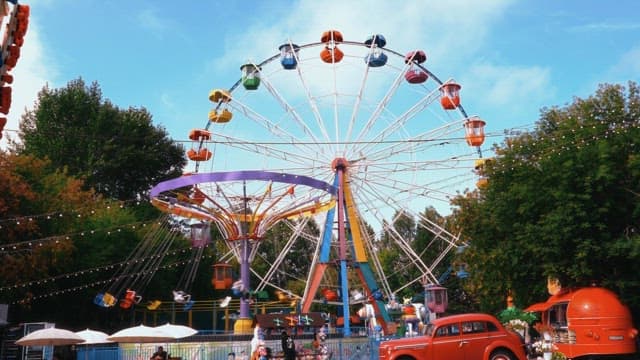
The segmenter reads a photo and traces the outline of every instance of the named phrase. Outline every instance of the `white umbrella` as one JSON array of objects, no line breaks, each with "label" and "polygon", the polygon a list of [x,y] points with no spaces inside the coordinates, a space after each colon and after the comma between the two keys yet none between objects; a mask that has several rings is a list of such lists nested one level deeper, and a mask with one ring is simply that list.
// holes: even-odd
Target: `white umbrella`
[{"label": "white umbrella", "polygon": [[159,329],[166,333],[170,335],[175,339],[179,339],[187,337],[192,336],[198,333],[198,331],[190,327],[181,325],[176,325],[168,323],[154,328]]},{"label": "white umbrella", "polygon": [[174,340],[173,336],[159,329],[152,327],[148,327],[144,325],[140,325],[138,326],[124,329],[117,332],[108,337],[107,340],[108,340],[120,343],[143,343],[166,342]]},{"label": "white umbrella", "polygon": [[88,329],[79,331],[75,333],[85,340],[83,342],[78,344],[85,345],[99,344],[108,343],[112,343],[113,341],[106,339],[110,336],[104,332]]},{"label": "white umbrella", "polygon": [[17,345],[26,346],[54,346],[78,344],[84,341],[84,339],[72,331],[53,327],[34,331],[23,337],[15,342]]}]

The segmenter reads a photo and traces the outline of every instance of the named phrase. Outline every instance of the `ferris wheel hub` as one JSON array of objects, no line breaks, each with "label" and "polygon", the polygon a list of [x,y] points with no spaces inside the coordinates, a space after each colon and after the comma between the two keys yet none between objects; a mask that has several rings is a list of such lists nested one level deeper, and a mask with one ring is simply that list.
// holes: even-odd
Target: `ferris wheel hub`
[{"label": "ferris wheel hub", "polygon": [[331,166],[334,171],[341,170],[343,170],[349,167],[349,162],[344,158],[335,158],[332,162]]}]

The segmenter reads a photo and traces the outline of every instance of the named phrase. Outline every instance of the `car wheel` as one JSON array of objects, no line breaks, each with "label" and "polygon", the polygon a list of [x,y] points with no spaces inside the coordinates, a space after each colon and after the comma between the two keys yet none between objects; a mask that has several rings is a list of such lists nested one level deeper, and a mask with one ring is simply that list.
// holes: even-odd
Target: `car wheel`
[{"label": "car wheel", "polygon": [[397,360],[416,360],[412,357],[408,356],[402,356],[396,359]]},{"label": "car wheel", "polygon": [[498,351],[493,352],[490,357],[490,360],[517,360],[510,352],[502,350],[498,350]]}]

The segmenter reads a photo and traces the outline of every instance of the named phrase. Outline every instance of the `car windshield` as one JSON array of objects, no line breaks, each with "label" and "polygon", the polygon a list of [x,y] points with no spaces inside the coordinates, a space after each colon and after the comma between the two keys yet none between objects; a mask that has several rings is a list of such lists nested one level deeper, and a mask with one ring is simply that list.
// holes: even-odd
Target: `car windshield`
[{"label": "car windshield", "polygon": [[433,324],[428,324],[428,325],[424,327],[423,334],[423,335],[428,336],[433,336],[434,328],[435,328]]}]

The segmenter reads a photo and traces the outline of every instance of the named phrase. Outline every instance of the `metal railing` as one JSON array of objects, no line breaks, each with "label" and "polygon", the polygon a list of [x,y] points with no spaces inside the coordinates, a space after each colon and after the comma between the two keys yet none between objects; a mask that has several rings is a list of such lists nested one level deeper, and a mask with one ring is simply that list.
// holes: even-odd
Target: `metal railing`
[{"label": "metal railing", "polygon": [[[169,354],[171,360],[227,360],[229,353],[234,353],[237,360],[244,359],[240,356],[244,353],[246,360],[250,360],[251,350],[251,341],[245,338],[236,340],[230,335],[228,340],[206,341],[207,335],[203,336],[203,341],[194,341],[200,335],[189,338],[189,342],[182,342],[155,344],[124,344],[108,346],[90,347],[77,347],[77,360],[149,360],[158,346],[163,346]],[[325,359],[360,360],[369,359],[378,359],[378,350],[379,342],[375,338],[363,336],[348,337],[348,338],[335,336],[327,339],[325,344],[330,356]],[[311,346],[312,339],[309,335],[294,339],[297,350],[297,359],[324,359]],[[282,359],[280,338],[274,336],[264,340],[265,346],[271,349],[270,353],[273,359]]]}]

